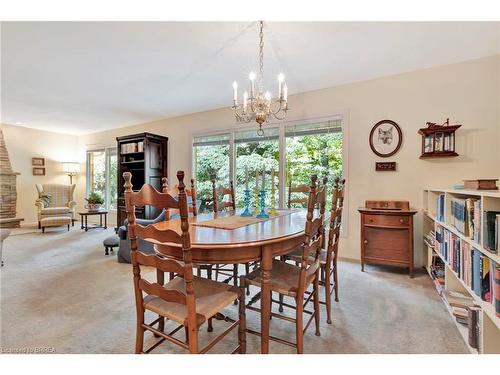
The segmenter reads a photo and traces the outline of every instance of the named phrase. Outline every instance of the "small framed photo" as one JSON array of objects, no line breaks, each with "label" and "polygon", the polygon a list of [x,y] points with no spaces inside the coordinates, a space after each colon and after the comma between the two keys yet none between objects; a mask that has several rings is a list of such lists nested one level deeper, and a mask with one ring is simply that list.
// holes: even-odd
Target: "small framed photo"
[{"label": "small framed photo", "polygon": [[45,159],[43,158],[35,157],[33,158],[32,159],[32,166],[44,166],[45,164]]},{"label": "small framed photo", "polygon": [[36,176],[44,176],[45,174],[45,168],[43,167],[33,167],[33,175]]}]

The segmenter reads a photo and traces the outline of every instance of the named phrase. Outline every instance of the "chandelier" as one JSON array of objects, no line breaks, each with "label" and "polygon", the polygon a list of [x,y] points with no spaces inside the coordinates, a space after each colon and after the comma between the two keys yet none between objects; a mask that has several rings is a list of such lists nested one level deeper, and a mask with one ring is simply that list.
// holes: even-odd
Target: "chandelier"
[{"label": "chandelier", "polygon": [[[259,124],[259,128],[257,132],[258,136],[263,136],[264,132],[262,128],[262,124],[269,121],[270,117],[278,120],[282,120],[286,117],[286,113],[288,109],[288,101],[287,103],[288,90],[283,73],[278,74],[278,97],[273,99],[270,92],[264,90],[263,79],[263,51],[264,47],[263,34],[263,21],[259,21],[260,29],[259,37],[260,41],[259,46],[259,77],[253,72],[249,73],[250,87],[250,95],[246,90],[243,94],[243,104],[238,104],[238,84],[235,80],[233,83],[233,108],[235,115],[237,121],[247,123],[254,121]],[[258,91],[255,90],[255,81],[258,77]]]}]

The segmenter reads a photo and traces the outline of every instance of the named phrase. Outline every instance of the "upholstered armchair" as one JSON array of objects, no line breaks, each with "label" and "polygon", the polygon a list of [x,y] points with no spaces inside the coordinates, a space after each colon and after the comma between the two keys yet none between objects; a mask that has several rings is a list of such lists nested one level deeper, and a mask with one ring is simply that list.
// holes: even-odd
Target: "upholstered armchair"
[{"label": "upholstered armchair", "polygon": [[39,198],[36,200],[35,204],[38,210],[38,223],[40,229],[40,222],[43,218],[52,217],[70,217],[72,221],[72,225],[74,225],[75,217],[75,209],[76,203],[73,198],[76,185],[74,184],[70,185],[60,184],[36,184],[36,188],[38,192]]}]

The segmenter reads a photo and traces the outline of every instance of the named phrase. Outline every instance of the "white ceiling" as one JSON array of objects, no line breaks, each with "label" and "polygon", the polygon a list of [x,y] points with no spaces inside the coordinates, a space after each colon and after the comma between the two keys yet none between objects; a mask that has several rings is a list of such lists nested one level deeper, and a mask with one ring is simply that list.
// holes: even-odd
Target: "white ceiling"
[{"label": "white ceiling", "polygon": [[[3,22],[1,30],[1,121],[6,123],[74,134],[82,134],[227,106],[231,104],[233,80],[239,80],[240,87],[245,86],[248,72],[257,68],[258,23],[181,22]],[[267,84],[275,88],[276,73],[285,72],[291,94],[482,57],[500,53],[500,23],[457,22],[449,23],[416,23],[290,22],[282,23],[274,22],[265,25],[265,71]]]}]

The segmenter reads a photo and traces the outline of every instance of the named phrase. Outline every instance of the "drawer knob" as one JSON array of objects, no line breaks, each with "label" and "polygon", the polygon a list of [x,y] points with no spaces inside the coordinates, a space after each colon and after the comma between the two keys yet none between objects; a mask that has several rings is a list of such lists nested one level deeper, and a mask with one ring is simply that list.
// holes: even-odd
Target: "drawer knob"
[{"label": "drawer knob", "polygon": [[402,219],[399,220],[400,223],[404,223],[404,220]]},{"label": "drawer knob", "polygon": [[365,239],[364,242],[364,244],[368,244],[368,240]]},{"label": "drawer knob", "polygon": [[370,217],[369,222],[373,222],[373,218],[371,218]]}]

